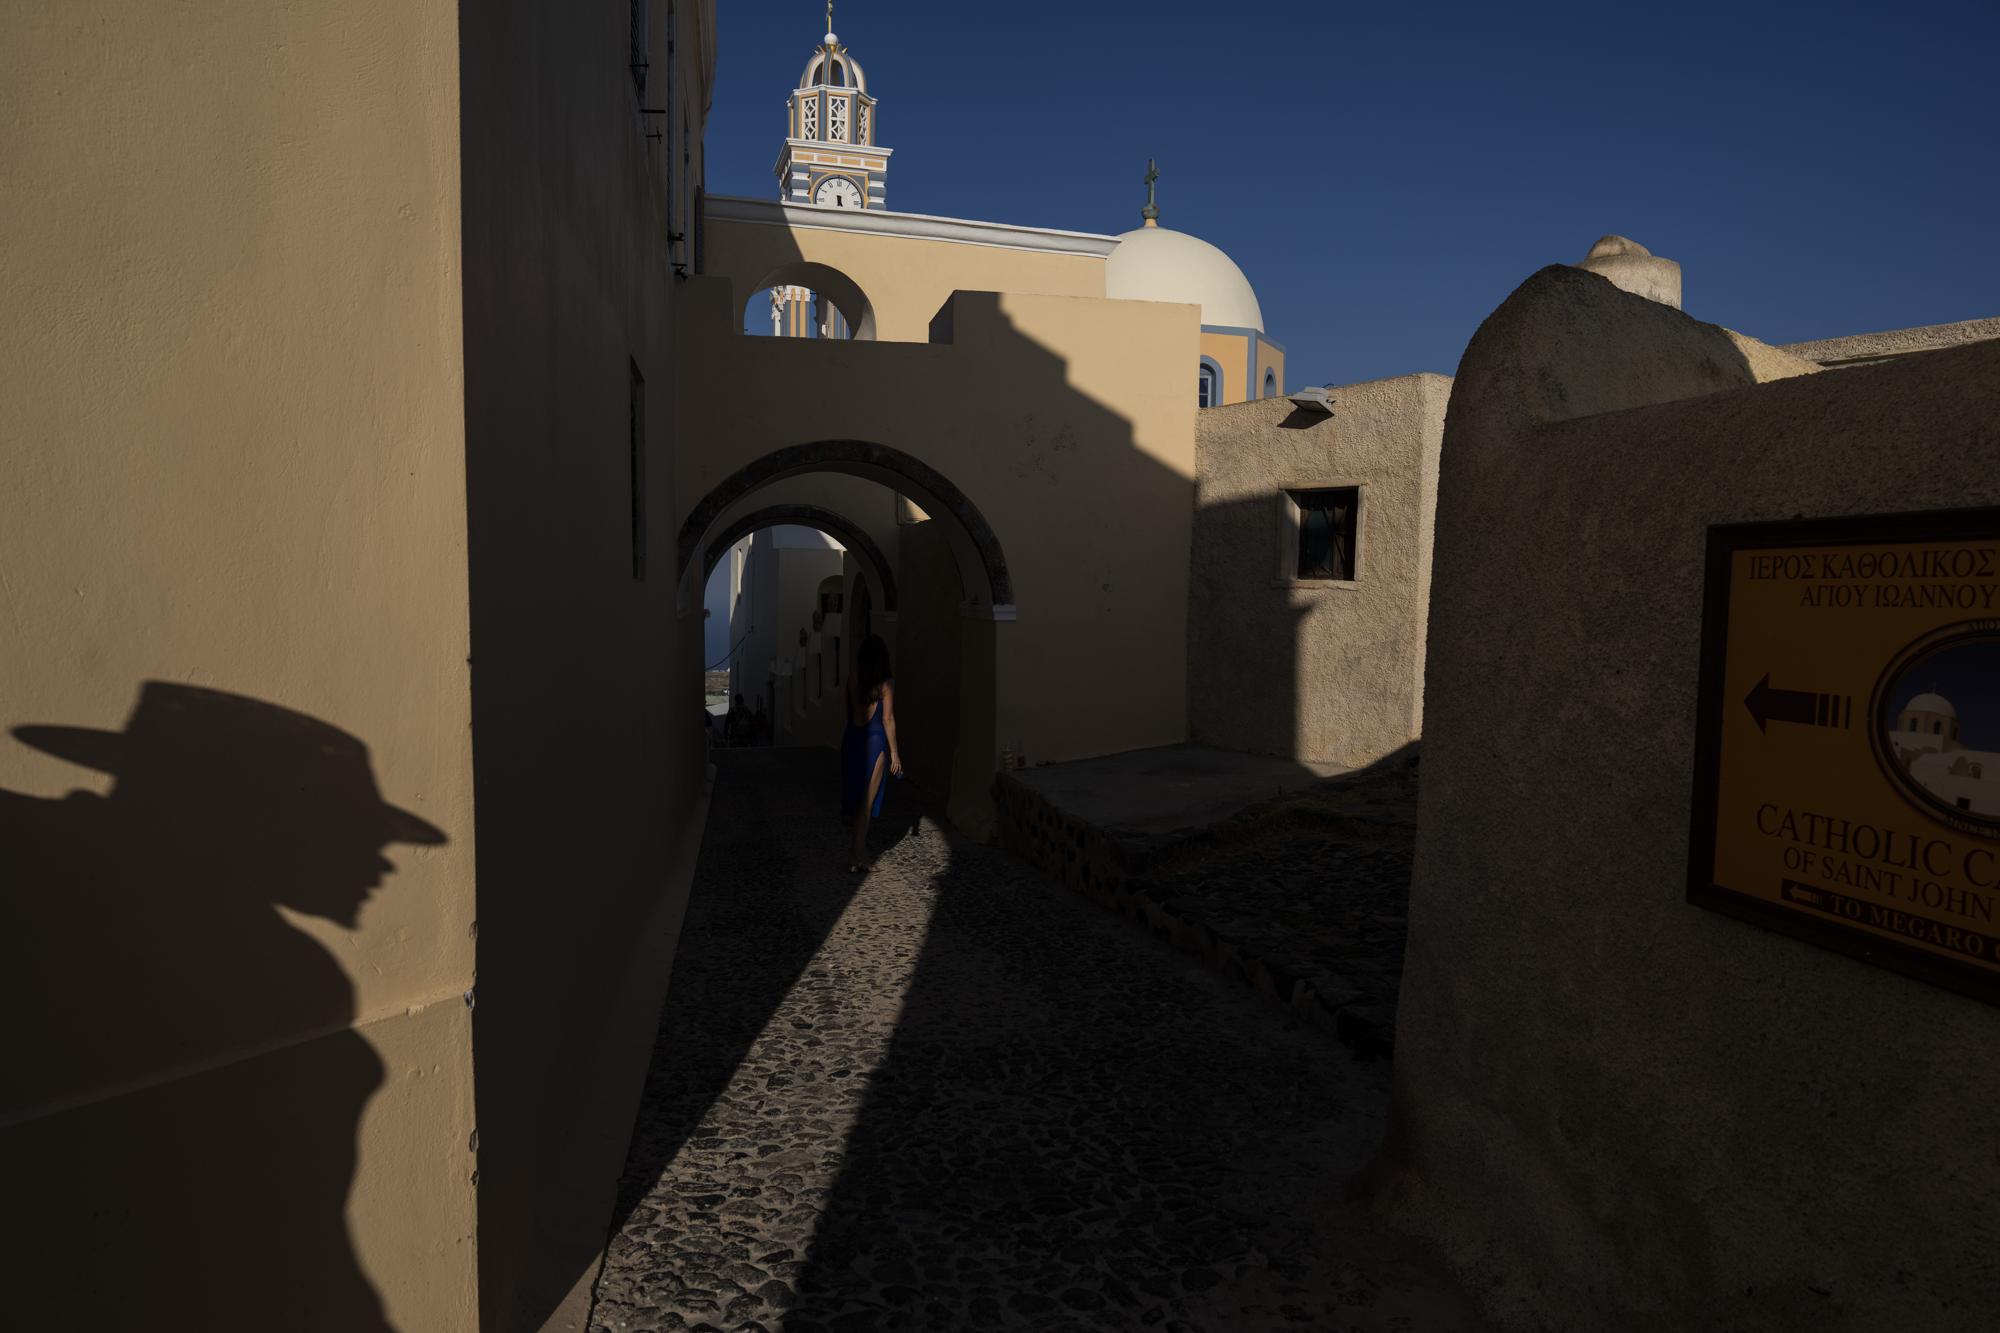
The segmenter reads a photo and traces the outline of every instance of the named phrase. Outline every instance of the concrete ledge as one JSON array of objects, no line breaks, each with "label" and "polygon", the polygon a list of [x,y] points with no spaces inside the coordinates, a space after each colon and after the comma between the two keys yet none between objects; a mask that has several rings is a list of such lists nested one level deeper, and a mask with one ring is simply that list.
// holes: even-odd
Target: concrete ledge
[{"label": "concrete ledge", "polygon": [[1830,368],[1864,365],[1910,354],[2000,338],[2000,318],[1982,319],[1825,339],[1785,345],[1782,350]]},{"label": "concrete ledge", "polygon": [[1395,898],[1407,898],[1407,851],[1414,840],[1413,755],[1356,772],[1190,746],[1175,746],[997,775],[994,786],[997,827],[1003,845],[1084,895],[1265,998],[1297,1020],[1339,1039],[1359,1056],[1390,1054],[1401,956],[1400,929],[1390,947],[1358,941],[1308,906],[1302,919],[1245,886],[1281,879],[1286,852],[1351,857],[1393,877]]}]

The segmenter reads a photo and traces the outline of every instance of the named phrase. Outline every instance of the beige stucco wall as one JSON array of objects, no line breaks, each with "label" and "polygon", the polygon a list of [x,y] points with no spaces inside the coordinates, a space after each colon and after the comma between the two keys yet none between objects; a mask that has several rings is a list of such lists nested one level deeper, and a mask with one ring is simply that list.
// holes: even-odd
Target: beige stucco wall
[{"label": "beige stucco wall", "polygon": [[[941,342],[925,345],[713,336],[734,326],[734,296],[727,282],[697,279],[683,287],[683,338],[700,349],[683,363],[680,492],[684,514],[735,471],[781,448],[827,440],[864,441],[898,450],[934,466],[980,510],[1004,547],[1018,617],[990,629],[999,694],[992,722],[960,727],[960,743],[988,773],[1000,747],[1016,748],[1035,763],[1184,740],[1187,550],[1192,511],[1194,404],[1185,350],[1196,338],[1195,307],[1032,295],[961,294],[940,326]],[[956,790],[984,802],[984,784],[968,781]],[[934,519],[945,517],[929,497],[917,497]]]},{"label": "beige stucco wall", "polygon": [[[1260,400],[1198,413],[1198,483],[1191,563],[1189,627],[1189,713],[1193,739],[1214,746],[1348,765],[1372,763],[1417,738],[1422,728],[1422,677],[1437,464],[1450,378],[1419,374],[1337,388],[1331,415],[1297,409],[1285,398]],[[1361,487],[1354,582],[1296,581],[1296,545],[1284,507],[1285,491],[1347,485]]]},{"label": "beige stucco wall", "polygon": [[1255,396],[1262,396],[1266,371],[1276,374],[1278,393],[1283,394],[1290,387],[1286,380],[1285,353],[1279,348],[1267,342],[1260,342],[1258,349],[1258,368],[1253,381]]},{"label": "beige stucco wall", "polygon": [[[665,5],[653,3],[648,88],[636,91],[628,65],[626,6],[569,7],[513,0],[463,7],[465,314],[473,736],[480,827],[477,1007],[474,1012],[479,1142],[481,1325],[490,1329],[580,1328],[647,1066],[699,837],[705,753],[700,685],[702,618],[678,608],[672,521],[678,506],[674,426],[678,362],[672,315],[680,291],[668,237],[685,231],[701,169],[699,138],[715,31],[713,5],[682,3],[671,70]],[[632,372],[643,376],[645,559],[635,578]],[[687,113],[697,139],[688,145],[646,106]]]},{"label": "beige stucco wall", "polygon": [[[1250,390],[1251,362],[1256,353],[1251,341],[1242,335],[1224,334],[1204,330],[1199,333],[1199,356],[1213,359],[1222,370],[1221,402],[1226,404],[1241,402],[1255,396]],[[1190,393],[1194,394],[1196,367],[1189,367],[1186,375]]]},{"label": "beige stucco wall", "polygon": [[[443,830],[445,846],[383,848],[392,865],[351,926],[316,914],[375,875],[365,811],[318,799],[286,804],[276,794],[325,772],[284,738],[295,725],[274,713],[240,715],[241,735],[207,725],[117,761],[185,781],[51,805],[7,804],[5,1010],[39,1057],[10,1060],[0,1118],[10,1281],[0,1321],[13,1326],[156,1327],[202,1309],[262,1312],[282,1327],[470,1329],[475,1319],[471,1017],[460,995],[473,985],[474,851],[468,659],[456,5],[358,0],[306,8],[26,3],[0,9],[0,650],[0,724],[122,730],[145,681],[215,688],[296,710],[359,739],[380,792]],[[114,779],[0,736],[0,790],[35,798],[111,790]],[[244,766],[269,776],[263,807],[208,799],[238,745]],[[305,841],[266,847],[273,820]],[[360,859],[331,877],[332,843]]]},{"label": "beige stucco wall", "polygon": [[1705,534],[1710,524],[2000,504],[2000,344],[1964,347],[1835,374],[1796,375],[1799,364],[1571,268],[1533,276],[1485,324],[1467,349],[1451,399],[1438,506],[1421,815],[1398,1030],[1386,1200],[1391,1219],[1436,1241],[1510,1328],[1985,1330],[2000,1307],[2000,1263],[1991,1244],[2000,1171],[1984,1126],[2000,1096],[2000,1009],[1686,903]]},{"label": "beige stucco wall", "polygon": [[876,318],[875,338],[882,341],[926,342],[931,319],[955,291],[995,291],[1102,298],[1105,291],[1103,257],[830,229],[810,229],[710,218],[707,225],[703,273],[731,283],[736,317],[729,328],[740,329],[745,304],[776,272],[796,262],[820,263],[850,277],[868,299]]},{"label": "beige stucco wall", "polygon": [[[635,366],[649,385],[643,495],[657,534],[674,513],[672,280],[663,238],[691,216],[700,168],[648,135],[624,56],[626,14],[344,0],[309,12],[17,4],[1,16],[0,366],[0,693],[14,738],[0,742],[0,877],[11,889],[5,1009],[36,1016],[0,1089],[0,1148],[11,1200],[8,1252],[36,1277],[9,1291],[5,1323],[153,1326],[218,1308],[281,1327],[447,1329],[576,1327],[622,1162],[704,810],[702,747],[691,707],[700,623],[677,618],[670,539],[662,575],[633,580],[630,382]],[[683,4],[671,99],[701,123],[713,55],[713,5]],[[438,847],[392,843],[374,789],[435,827]],[[654,24],[654,81],[667,66],[664,22]]]}]

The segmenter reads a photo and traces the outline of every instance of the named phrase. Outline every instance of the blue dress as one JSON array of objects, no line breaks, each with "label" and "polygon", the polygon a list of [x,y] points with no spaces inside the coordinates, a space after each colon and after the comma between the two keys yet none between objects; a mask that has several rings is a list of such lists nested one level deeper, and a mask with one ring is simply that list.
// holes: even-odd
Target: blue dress
[{"label": "blue dress", "polygon": [[[849,721],[843,735],[841,751],[843,816],[851,819],[866,798],[869,780],[876,764],[888,753],[888,742],[882,718],[881,701],[871,703],[867,721],[859,726]],[[885,763],[882,783],[878,786],[870,812],[871,817],[881,816],[888,781],[887,767]]]}]

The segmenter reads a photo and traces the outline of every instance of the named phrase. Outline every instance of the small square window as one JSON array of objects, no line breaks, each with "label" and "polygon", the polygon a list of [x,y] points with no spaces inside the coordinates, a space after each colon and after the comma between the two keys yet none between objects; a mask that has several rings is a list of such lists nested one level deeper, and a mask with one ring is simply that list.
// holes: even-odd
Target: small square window
[{"label": "small square window", "polygon": [[1293,576],[1300,580],[1355,581],[1358,568],[1357,547],[1359,487],[1288,491],[1296,516],[1296,557]]}]

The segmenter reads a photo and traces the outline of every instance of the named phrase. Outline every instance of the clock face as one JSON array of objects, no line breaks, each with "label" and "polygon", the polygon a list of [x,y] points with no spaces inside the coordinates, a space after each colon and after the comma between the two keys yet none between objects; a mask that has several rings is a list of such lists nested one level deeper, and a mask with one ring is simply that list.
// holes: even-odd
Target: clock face
[{"label": "clock face", "polygon": [[814,201],[818,206],[858,209],[863,207],[861,192],[851,180],[836,177],[824,181],[815,192]]}]

